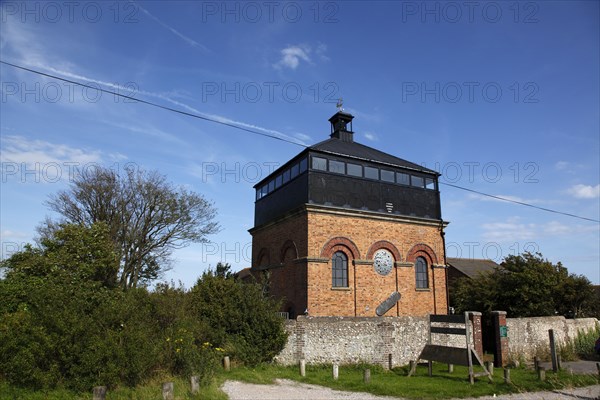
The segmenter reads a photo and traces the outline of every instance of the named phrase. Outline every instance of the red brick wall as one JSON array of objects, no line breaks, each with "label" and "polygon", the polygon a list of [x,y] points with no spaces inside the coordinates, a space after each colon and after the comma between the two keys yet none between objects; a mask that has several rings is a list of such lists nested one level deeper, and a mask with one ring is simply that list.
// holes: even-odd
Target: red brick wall
[{"label": "red brick wall", "polygon": [[[282,310],[287,311],[287,304],[293,304],[297,313],[302,313],[306,307],[312,316],[375,316],[375,308],[397,290],[402,296],[397,305],[387,312],[385,316],[422,315],[432,313],[445,314],[447,310],[445,269],[430,267],[444,262],[443,242],[438,225],[419,222],[405,218],[309,205],[306,210],[272,224],[253,231],[253,267],[271,265],[271,293],[278,298],[286,298]],[[331,255],[338,250],[344,251],[348,258],[348,288],[332,288],[331,275]],[[381,276],[373,270],[372,257],[378,248],[387,248],[398,263],[387,276]],[[429,289],[416,289],[414,262],[417,256],[423,256],[428,262]],[[290,251],[290,240],[294,245]],[[296,260],[292,259],[297,253]]]}]

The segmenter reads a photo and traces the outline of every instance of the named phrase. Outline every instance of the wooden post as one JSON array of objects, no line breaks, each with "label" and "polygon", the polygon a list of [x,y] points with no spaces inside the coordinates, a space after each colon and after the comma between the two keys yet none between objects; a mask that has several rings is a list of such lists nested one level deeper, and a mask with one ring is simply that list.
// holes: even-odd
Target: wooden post
[{"label": "wooden post", "polygon": [[93,400],[105,400],[106,396],[107,389],[106,386],[98,386],[93,388]]},{"label": "wooden post", "polygon": [[454,371],[454,365],[452,364],[448,364],[448,373],[453,373]]},{"label": "wooden post", "polygon": [[415,369],[415,362],[414,360],[410,360],[409,363],[409,371],[408,376],[411,376],[411,374]]},{"label": "wooden post", "polygon": [[300,362],[300,375],[303,377],[307,376],[306,375],[306,361],[303,359],[301,359]]},{"label": "wooden post", "polygon": [[504,368],[504,382],[508,384],[512,383],[511,382],[510,373],[510,369],[506,368]]},{"label": "wooden post", "polygon": [[536,355],[534,358],[534,369],[537,374],[538,371],[540,366],[539,363],[539,359]]},{"label": "wooden post", "polygon": [[561,355],[559,354],[557,354],[557,366],[558,370],[561,370],[562,368],[562,364]]},{"label": "wooden post", "polygon": [[364,372],[364,382],[365,384],[369,384],[371,380],[371,370],[369,369],[365,369]]},{"label": "wooden post", "polygon": [[391,370],[392,370],[393,366],[393,360],[391,352],[389,355],[388,353],[388,369]]},{"label": "wooden post", "polygon": [[490,361],[486,361],[485,364],[485,366],[488,372],[493,376],[494,372],[494,363]]},{"label": "wooden post", "polygon": [[174,383],[172,382],[164,382],[162,386],[162,394],[163,400],[174,400]]},{"label": "wooden post", "polygon": [[540,381],[545,381],[546,377],[545,371],[546,373],[546,371],[544,367],[539,367],[538,372],[538,377]]},{"label": "wooden post", "polygon": [[339,375],[339,368],[338,364],[333,364],[333,379],[336,380],[338,379]]},{"label": "wooden post", "polygon": [[432,361],[428,361],[428,376],[432,377]]},{"label": "wooden post", "polygon": [[558,363],[556,350],[556,346],[554,334],[554,330],[553,329],[549,329],[549,335],[550,345],[552,364],[552,368],[554,372],[558,372]]},{"label": "wooden post", "polygon": [[198,393],[200,388],[199,381],[199,377],[197,376],[191,376],[190,380],[191,382],[191,390],[192,394],[194,394]]},{"label": "wooden post", "polygon": [[596,365],[598,372],[599,378],[600,376],[600,363],[596,363]]},{"label": "wooden post", "polygon": [[225,370],[226,371],[230,371],[230,360],[229,356],[225,356],[223,359],[223,366]]}]

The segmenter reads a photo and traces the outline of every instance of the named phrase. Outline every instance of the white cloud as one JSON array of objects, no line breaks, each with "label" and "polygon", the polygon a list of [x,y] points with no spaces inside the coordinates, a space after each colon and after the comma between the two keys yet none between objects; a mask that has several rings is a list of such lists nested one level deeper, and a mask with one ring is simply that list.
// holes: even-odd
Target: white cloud
[{"label": "white cloud", "polygon": [[530,204],[542,203],[543,201],[539,199],[525,199],[519,196],[505,195],[500,194],[498,195],[494,194],[497,198],[476,194],[471,193],[466,196],[470,199],[485,201],[506,201],[504,200],[523,203]]},{"label": "white cloud", "polygon": [[589,185],[577,184],[568,189],[567,192],[572,196],[576,198],[583,199],[592,199],[600,197],[600,184],[595,186]]},{"label": "white cloud", "polygon": [[364,133],[364,137],[369,140],[372,141],[377,141],[378,139],[377,135],[375,133],[369,132],[368,131]]},{"label": "white cloud", "polygon": [[534,242],[544,237],[555,237],[579,235],[597,231],[597,226],[584,225],[564,224],[557,221],[551,221],[543,224],[531,223],[522,223],[519,217],[511,217],[505,221],[482,224],[483,231],[483,239],[491,242],[510,243],[521,241],[529,241]]},{"label": "white cloud", "polygon": [[99,163],[102,159],[100,151],[92,151],[80,149],[63,144],[56,144],[40,140],[30,140],[21,136],[11,136],[1,136],[0,141],[2,145],[0,151],[0,159],[4,163],[13,163],[29,165],[46,164],[62,164],[66,162],[74,162],[82,164]]},{"label": "white cloud", "polygon": [[[290,45],[280,51],[281,55],[281,59],[274,65],[275,68],[280,69],[284,67],[289,68],[295,70],[299,65],[301,61],[311,64],[312,62],[310,56],[311,50],[310,46],[304,45]],[[321,48],[320,52],[325,51]]]},{"label": "white cloud", "polygon": [[569,162],[565,161],[558,161],[555,165],[555,169],[558,170],[564,170],[568,168],[570,164]]}]

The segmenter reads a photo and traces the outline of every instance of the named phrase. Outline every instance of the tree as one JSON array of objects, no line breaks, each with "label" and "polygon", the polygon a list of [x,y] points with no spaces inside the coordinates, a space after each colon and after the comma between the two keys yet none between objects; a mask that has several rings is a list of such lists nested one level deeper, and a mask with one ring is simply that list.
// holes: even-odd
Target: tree
[{"label": "tree", "polygon": [[248,365],[255,365],[259,363],[271,361],[284,347],[287,339],[283,324],[283,319],[276,314],[279,308],[278,304],[270,298],[264,295],[261,285],[257,283],[244,283],[234,277],[229,271],[229,265],[219,263],[217,272],[210,270],[205,272],[190,291],[192,308],[191,313],[198,319],[206,322],[211,328],[211,342],[216,346],[223,348],[236,359]]},{"label": "tree", "polygon": [[513,255],[506,257],[499,268],[491,274],[481,275],[473,279],[460,279],[452,295],[452,300],[458,312],[471,311],[481,311],[487,314],[493,310],[503,310],[513,317],[526,317],[556,315],[563,315],[569,317],[580,317],[592,314],[595,302],[593,287],[588,279],[579,275],[571,274],[560,262],[553,264],[540,254],[525,253],[521,255]]},{"label": "tree", "polygon": [[[57,223],[70,223],[88,227],[99,221],[107,224],[119,261],[119,269],[115,272],[114,280],[124,288],[131,288],[158,278],[163,272],[169,269],[172,251],[186,246],[193,242],[205,242],[208,235],[218,232],[219,226],[214,220],[216,213],[214,206],[201,195],[174,186],[166,181],[166,177],[155,171],[148,172],[128,167],[121,176],[113,170],[99,167],[85,171],[75,179],[69,190],[64,190],[51,197],[47,203],[50,209],[61,215],[61,220]],[[41,236],[47,236],[56,229],[57,221],[47,220],[39,229]]]}]

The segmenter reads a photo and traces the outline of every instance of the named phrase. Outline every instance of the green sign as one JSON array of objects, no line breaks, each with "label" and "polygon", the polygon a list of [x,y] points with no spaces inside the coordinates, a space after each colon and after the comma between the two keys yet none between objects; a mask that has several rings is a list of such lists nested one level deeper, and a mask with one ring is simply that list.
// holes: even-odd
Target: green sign
[{"label": "green sign", "polygon": [[508,330],[507,326],[500,326],[499,329],[500,333],[500,337],[508,337]]}]

